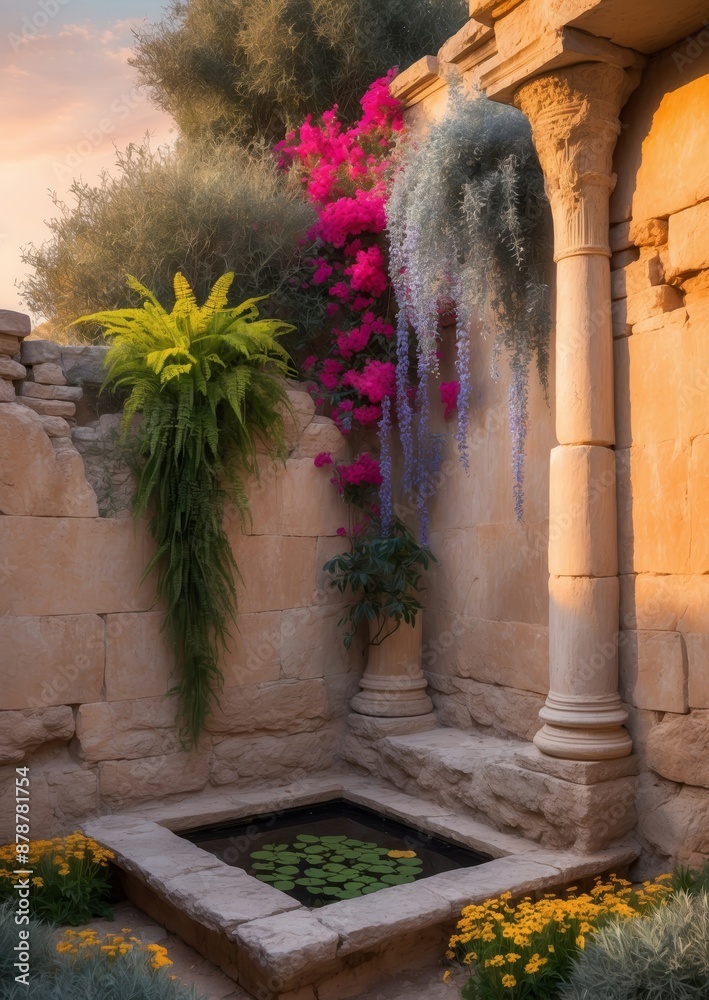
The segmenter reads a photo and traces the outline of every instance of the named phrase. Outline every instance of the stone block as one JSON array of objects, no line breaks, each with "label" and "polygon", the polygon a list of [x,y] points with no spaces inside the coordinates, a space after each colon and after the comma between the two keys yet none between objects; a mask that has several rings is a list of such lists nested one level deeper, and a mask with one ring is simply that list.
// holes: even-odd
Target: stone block
[{"label": "stone block", "polygon": [[61,353],[60,362],[62,370],[69,384],[76,386],[90,385],[96,387],[102,386],[106,373],[104,363],[108,348],[106,345],[66,345],[61,347]]},{"label": "stone block", "polygon": [[637,756],[631,755],[621,758],[598,761],[570,760],[548,756],[540,751],[534,744],[517,751],[513,758],[516,763],[529,770],[550,775],[577,785],[594,785],[637,774],[639,764]]},{"label": "stone block", "polygon": [[315,415],[304,429],[296,446],[291,456],[293,459],[300,458],[313,458],[321,453],[330,453],[335,459],[346,459],[348,451],[347,441],[338,428],[334,421],[327,417]]},{"label": "stone block", "polygon": [[302,434],[311,421],[315,411],[315,404],[309,393],[303,388],[288,388],[289,408],[284,411],[284,425],[286,440],[286,449],[288,453],[292,452],[299,442]]},{"label": "stone block", "polygon": [[466,628],[459,641],[459,648],[456,670],[459,675],[487,683],[496,683],[525,690],[546,694],[548,690],[549,676],[548,628],[515,622],[493,621],[471,619],[466,621]]},{"label": "stone block", "polygon": [[164,696],[177,680],[173,675],[174,659],[163,632],[164,616],[162,612],[148,612],[109,614],[105,618],[106,627],[105,699],[109,702]]},{"label": "stone block", "polygon": [[[64,386],[68,383],[60,364],[53,362],[42,362],[44,363],[35,364],[32,369],[32,377],[34,382],[44,384],[58,386]],[[73,397],[62,397],[65,398],[75,398]]]},{"label": "stone block", "polygon": [[661,776],[678,783],[709,788],[709,712],[694,710],[688,715],[671,715],[667,713],[661,722],[651,730],[648,736],[646,748],[646,760],[649,767]]},{"label": "stone block", "polygon": [[44,744],[57,740],[67,743],[74,734],[74,717],[71,709],[67,704],[43,709],[0,712],[0,764],[4,764],[21,761],[27,752],[31,752]]},{"label": "stone block", "polygon": [[328,728],[315,731],[283,736],[230,737],[214,744],[211,776],[213,784],[222,785],[248,780],[259,782],[286,777],[291,781],[303,776],[312,771],[323,770],[333,765],[337,746],[337,735]]},{"label": "stone block", "polygon": [[207,723],[208,730],[213,733],[234,734],[295,733],[319,728],[329,715],[324,681],[320,679],[299,681],[286,681],[224,689]]},{"label": "stone block", "polygon": [[121,808],[132,803],[151,800],[164,796],[167,788],[173,794],[199,791],[206,785],[209,778],[209,753],[187,751],[137,759],[103,761],[98,764],[100,800],[102,808]]},{"label": "stone block", "polygon": [[[143,527],[129,519],[119,520],[64,517],[6,517],[0,517],[0,551],[12,572],[2,589],[2,609],[13,615],[68,615],[149,610],[154,602],[154,574],[142,582],[143,573],[153,554],[153,545]],[[53,567],[55,572],[47,573],[47,566]]]},{"label": "stone block", "polygon": [[279,914],[250,922],[239,927],[234,934],[236,942],[250,960],[257,965],[263,977],[272,977],[278,983],[281,990],[296,984],[299,976],[307,971],[334,960],[337,952],[338,934],[304,907],[292,912]]},{"label": "stone block", "polygon": [[8,380],[17,380],[24,379],[26,375],[26,368],[21,364],[14,361],[7,355],[0,353],[0,378]]},{"label": "stone block", "polygon": [[97,512],[95,496],[85,479],[82,467],[69,464],[57,456],[39,418],[23,406],[10,405],[4,408],[0,425],[0,466],[3,470],[0,485],[0,512],[7,515],[83,517],[94,517]]},{"label": "stone block", "polygon": [[609,448],[587,445],[564,445],[551,450],[550,464],[549,573],[554,575],[573,576],[612,576],[617,572],[616,515],[616,502],[615,453]]},{"label": "stone block", "polygon": [[641,574],[634,578],[627,578],[623,581],[622,628],[661,630],[698,633],[709,633],[709,576],[659,575]]},{"label": "stone block", "polygon": [[656,247],[666,245],[668,241],[668,220],[660,218],[631,220],[629,224],[629,237],[634,245],[638,247]]},{"label": "stone block", "polygon": [[280,633],[280,660],[282,677],[299,679],[321,677],[364,669],[363,657],[359,648],[354,643],[349,651],[345,650],[342,638],[343,627],[339,623],[346,610],[343,606],[324,605],[285,610],[282,614]]},{"label": "stone block", "polygon": [[59,361],[61,354],[61,349],[60,345],[54,342],[45,340],[27,340],[22,343],[21,350],[21,354],[22,364],[29,365],[48,363],[55,363]]},{"label": "stone block", "polygon": [[683,636],[686,645],[688,665],[688,703],[691,708],[709,708],[709,634],[702,634],[688,633]]},{"label": "stone block", "polygon": [[611,311],[612,331],[614,339],[628,337],[633,333],[632,328],[628,322],[627,313],[628,309],[627,304],[627,298],[623,298],[611,302]]},{"label": "stone block", "polygon": [[610,248],[613,253],[621,252],[633,247],[633,242],[630,238],[630,222],[626,221],[610,226],[609,235]]},{"label": "stone block", "polygon": [[0,379],[0,402],[5,403],[14,403],[16,400],[16,392],[12,382],[4,379]]},{"label": "stone block", "polygon": [[677,276],[709,268],[709,201],[704,201],[671,216],[669,220],[669,257],[672,276]]},{"label": "stone block", "polygon": [[229,536],[242,579],[241,585],[237,584],[240,611],[247,613],[278,610],[311,605],[316,578],[316,557],[317,539],[313,537],[298,537],[271,535],[251,536],[233,532]]},{"label": "stone block", "polygon": [[325,925],[337,934],[339,939],[337,951],[339,957],[365,950],[371,950],[382,942],[409,932],[431,927],[450,918],[452,909],[450,901],[444,895],[431,891],[419,884],[392,887],[356,899],[330,903],[322,916]]},{"label": "stone block", "polygon": [[29,398],[49,401],[53,400],[74,402],[82,398],[82,388],[52,383],[53,384],[46,384],[38,382],[24,382],[20,390],[20,394],[23,398]]},{"label": "stone block", "polygon": [[498,735],[513,735],[525,740],[531,740],[542,725],[537,715],[545,703],[543,695],[508,687],[457,677],[445,677],[429,672],[427,677],[439,724],[462,728],[482,727],[489,728]]},{"label": "stone block", "polygon": [[14,357],[20,352],[21,342],[19,337],[10,334],[0,333],[0,355]]},{"label": "stone block", "polygon": [[620,573],[680,574],[689,572],[692,541],[688,487],[691,450],[673,439],[616,451],[617,461],[617,483],[619,557]]},{"label": "stone block", "polygon": [[0,333],[6,334],[10,334],[19,338],[23,338],[29,335],[31,331],[31,321],[28,315],[12,310],[0,309]]},{"label": "stone block", "polygon": [[610,266],[612,271],[623,269],[627,267],[639,259],[639,250],[633,246],[619,251],[615,251],[612,253]]},{"label": "stone block", "polygon": [[637,336],[656,331],[663,330],[668,332],[683,329],[687,323],[688,315],[686,307],[682,306],[665,313],[660,313],[650,317],[637,323],[632,329],[633,334]]},{"label": "stone block", "polygon": [[[66,749],[47,748],[46,752],[31,761],[31,811],[30,820],[33,839],[44,839],[75,830],[77,823],[96,813],[98,804],[96,773],[74,762]],[[0,838],[4,843],[14,840],[15,771],[14,766],[0,769]]]},{"label": "stone block", "polygon": [[18,401],[35,412],[41,415],[56,416],[67,418],[74,416],[76,411],[75,403],[52,399],[43,399],[22,395]]},{"label": "stone block", "polygon": [[619,644],[620,684],[621,697],[640,709],[662,712],[683,713],[688,712],[687,689],[687,665],[682,638],[679,632],[642,630],[621,633],[622,640]]},{"label": "stone block", "polygon": [[343,506],[326,470],[316,468],[311,458],[290,458],[284,466],[273,465],[263,473],[260,483],[254,482],[249,487],[251,517],[247,532],[254,535],[317,536],[334,536],[345,519]]},{"label": "stone block", "polygon": [[682,293],[671,285],[659,284],[648,288],[628,296],[627,303],[627,322],[632,326],[658,313],[666,313],[679,308],[683,306]]},{"label": "stone block", "polygon": [[65,437],[69,438],[71,435],[71,429],[65,418],[50,416],[40,416],[42,427],[48,437],[52,438]]},{"label": "stone block", "polygon": [[640,293],[650,287],[661,285],[665,282],[665,270],[662,256],[655,248],[650,249],[643,249],[638,260],[630,263],[623,272],[624,278],[624,294],[629,296]]},{"label": "stone block", "polygon": [[236,627],[232,627],[227,649],[220,656],[220,667],[223,673],[225,689],[277,680],[280,674],[280,629],[282,613],[277,611],[249,614],[240,614],[237,619]]},{"label": "stone block", "polygon": [[[102,697],[104,660],[104,631],[102,619],[92,613],[68,616],[54,615],[47,617],[15,617],[0,614],[0,660],[3,678],[3,709],[42,708],[55,705],[75,704],[87,701],[97,701]],[[0,523],[11,519],[0,517]]]},{"label": "stone block", "polygon": [[91,704],[82,704],[78,709],[76,717],[76,736],[81,757],[89,762],[149,758],[172,753],[180,749],[180,741],[176,725],[178,702],[175,697],[159,697],[127,701],[101,702]]}]

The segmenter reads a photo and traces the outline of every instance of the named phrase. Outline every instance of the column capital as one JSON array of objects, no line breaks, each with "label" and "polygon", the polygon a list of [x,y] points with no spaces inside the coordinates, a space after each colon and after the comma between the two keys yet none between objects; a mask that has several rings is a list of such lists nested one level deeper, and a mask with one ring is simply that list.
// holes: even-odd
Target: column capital
[{"label": "column capital", "polygon": [[627,97],[637,83],[639,72],[599,62],[588,62],[547,73],[524,84],[515,93],[514,103],[530,121],[535,145],[545,178],[545,186],[553,213],[555,261],[582,254],[598,254],[610,257],[608,238],[608,212],[609,196],[617,181],[612,169],[613,152],[620,130],[619,113]]}]

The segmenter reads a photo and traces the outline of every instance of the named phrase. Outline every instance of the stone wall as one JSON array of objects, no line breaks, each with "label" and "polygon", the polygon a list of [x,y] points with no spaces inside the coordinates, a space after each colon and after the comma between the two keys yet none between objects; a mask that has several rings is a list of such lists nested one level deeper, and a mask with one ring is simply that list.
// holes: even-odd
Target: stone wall
[{"label": "stone wall", "polygon": [[649,851],[695,862],[709,855],[709,433],[709,116],[709,50],[685,42],[653,59],[625,109],[615,165],[619,180],[611,205],[612,277],[614,318],[621,617],[620,653],[621,691],[631,712],[630,727],[641,762],[638,830]]},{"label": "stone wall", "polygon": [[[176,700],[166,694],[174,682],[171,657],[161,633],[162,612],[154,604],[154,579],[140,580],[153,548],[143,524],[135,524],[127,509],[130,481],[123,478],[116,496],[116,415],[97,411],[95,388],[101,373],[101,349],[63,348],[37,340],[21,340],[30,329],[0,334],[0,362],[5,402],[0,403],[0,666],[3,679],[0,724],[0,843],[12,835],[14,768],[21,763],[31,766],[33,836],[69,829],[91,814],[125,808],[158,795],[188,793],[208,786],[278,782],[333,765],[348,699],[356,688],[361,664],[357,650],[345,656],[337,625],[343,610],[338,592],[328,589],[320,567],[342,544],[336,533],[344,514],[333,487],[312,462],[315,454],[326,449],[344,455],[345,442],[332,421],[316,416],[309,395],[294,388],[290,393],[295,416],[288,420],[288,459],[283,467],[262,456],[261,481],[250,486],[253,521],[244,532],[236,514],[228,511],[226,525],[240,571],[238,628],[221,663],[225,686],[196,753],[183,750],[176,727]],[[51,393],[72,383],[80,388],[61,400]],[[51,412],[46,408],[59,402],[73,411]]]}]

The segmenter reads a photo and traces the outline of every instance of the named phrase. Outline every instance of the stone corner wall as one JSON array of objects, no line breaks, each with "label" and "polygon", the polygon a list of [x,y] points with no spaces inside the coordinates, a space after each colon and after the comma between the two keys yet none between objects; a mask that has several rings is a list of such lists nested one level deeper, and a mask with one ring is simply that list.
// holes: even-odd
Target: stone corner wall
[{"label": "stone corner wall", "polygon": [[709,855],[709,431],[709,168],[706,153],[709,143],[709,50],[695,45],[692,58],[686,57],[688,40],[650,60],[640,85],[623,112],[623,129],[614,161],[619,181],[611,203],[612,286],[614,323],[619,550],[621,591],[620,688],[630,714],[629,726],[640,761],[637,831],[643,842],[645,856],[665,865],[669,859],[700,865]]},{"label": "stone corner wall", "polygon": [[337,624],[344,611],[341,596],[327,587],[321,567],[341,546],[342,507],[328,477],[314,467],[313,457],[324,449],[344,456],[347,445],[332,421],[315,415],[311,397],[294,385],[290,392],[294,415],[287,418],[288,458],[282,466],[263,456],[260,482],[249,484],[253,520],[244,532],[239,518],[227,510],[226,526],[241,573],[237,624],[221,663],[225,685],[197,751],[183,750],[176,726],[177,701],[167,693],[175,682],[170,654],[161,631],[162,614],[154,605],[154,579],[141,579],[154,547],[142,523],[134,523],[127,508],[131,483],[123,480],[119,507],[108,507],[100,489],[121,470],[113,445],[118,415],[96,410],[95,389],[101,378],[103,350],[24,339],[30,328],[5,332],[8,322],[0,310],[0,387],[6,385],[0,411],[0,669],[3,682],[0,724],[0,843],[12,838],[14,767],[30,766],[33,837],[67,831],[96,813],[135,807],[159,795],[189,793],[205,787],[283,781],[333,765],[342,734],[342,720],[362,667],[361,651],[344,652]]}]

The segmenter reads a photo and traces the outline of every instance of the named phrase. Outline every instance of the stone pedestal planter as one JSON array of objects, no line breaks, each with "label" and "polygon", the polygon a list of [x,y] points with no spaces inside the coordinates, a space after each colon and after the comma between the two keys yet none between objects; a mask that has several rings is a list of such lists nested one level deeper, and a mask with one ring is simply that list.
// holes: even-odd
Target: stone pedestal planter
[{"label": "stone pedestal planter", "polygon": [[[420,716],[432,712],[433,705],[425,690],[427,683],[422,673],[420,664],[421,648],[422,617],[420,613],[413,627],[404,623],[381,643],[369,645],[367,667],[360,683],[361,689],[351,702],[352,710],[363,715],[391,718]],[[377,633],[379,625],[375,622],[370,624],[370,637]]]}]

